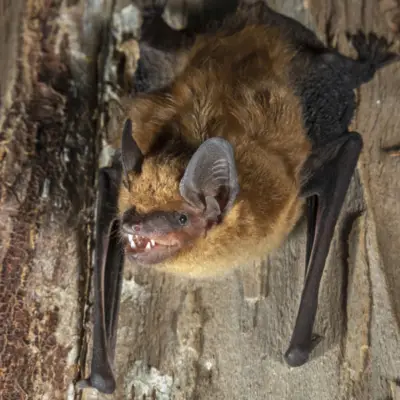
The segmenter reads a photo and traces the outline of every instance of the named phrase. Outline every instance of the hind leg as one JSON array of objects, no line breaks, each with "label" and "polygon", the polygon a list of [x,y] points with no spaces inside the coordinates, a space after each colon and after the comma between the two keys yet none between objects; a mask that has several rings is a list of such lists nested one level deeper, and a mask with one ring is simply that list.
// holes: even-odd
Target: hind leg
[{"label": "hind leg", "polygon": [[399,57],[397,54],[390,52],[391,43],[388,42],[386,38],[378,36],[372,32],[367,36],[361,31],[359,31],[355,34],[346,33],[348,39],[356,50],[358,54],[358,61],[363,62],[369,62],[374,64],[378,67],[381,67],[389,63],[395,61]]},{"label": "hind leg", "polygon": [[[372,79],[377,70],[392,63],[400,60],[400,55],[390,51],[391,44],[383,37],[379,37],[375,34],[370,32],[367,37],[363,32],[359,31],[353,35],[348,34],[347,36],[353,46],[358,54],[358,66],[352,70],[353,74],[359,74],[358,79],[362,80],[360,84],[367,82]],[[356,76],[353,78],[357,79]]]},{"label": "hind leg", "polygon": [[328,64],[342,74],[349,83],[353,90],[372,79],[377,70],[392,63],[400,60],[400,55],[390,51],[391,44],[383,37],[379,37],[373,33],[366,35],[359,30],[356,34],[347,34],[347,38],[358,53],[357,59],[352,59],[343,55],[336,51],[329,51],[321,55],[323,61]]}]

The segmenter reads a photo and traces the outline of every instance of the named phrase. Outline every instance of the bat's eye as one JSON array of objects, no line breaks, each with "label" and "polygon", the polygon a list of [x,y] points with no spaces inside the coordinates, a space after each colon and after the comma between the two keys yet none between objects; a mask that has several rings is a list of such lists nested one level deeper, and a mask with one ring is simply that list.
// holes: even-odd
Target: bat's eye
[{"label": "bat's eye", "polygon": [[179,214],[178,219],[178,220],[180,224],[180,225],[185,226],[187,224],[188,220],[188,216],[185,214]]}]

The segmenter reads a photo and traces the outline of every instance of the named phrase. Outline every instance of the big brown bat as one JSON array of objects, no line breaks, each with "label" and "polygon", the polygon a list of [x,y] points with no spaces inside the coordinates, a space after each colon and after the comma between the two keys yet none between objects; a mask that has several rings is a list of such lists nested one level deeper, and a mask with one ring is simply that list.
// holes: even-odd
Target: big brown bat
[{"label": "big brown bat", "polygon": [[[355,107],[354,89],[372,78],[377,69],[400,58],[390,52],[387,41],[372,34],[367,37],[361,33],[349,37],[359,56],[354,60],[324,46],[311,31],[292,19],[276,13],[263,3],[239,10],[218,27],[206,32],[171,32],[172,42],[165,33],[170,29],[158,18],[143,19],[142,43],[157,50],[164,48],[175,52],[176,78],[159,88],[140,82],[144,91],[125,101],[126,121],[123,127],[119,165],[100,171],[95,276],[95,302],[93,356],[90,377],[81,384],[109,393],[114,391],[113,361],[123,260],[122,252],[128,260],[167,272],[197,277],[214,275],[265,256],[282,243],[297,222],[305,204],[308,223],[305,282],[297,318],[285,359],[290,366],[299,366],[305,363],[316,343],[313,331],[320,282],[337,219],[362,147],[362,139],[358,133],[348,131]],[[155,73],[142,63],[136,79]],[[120,241],[110,234],[110,229],[119,229]],[[162,37],[155,33],[162,28]]]}]

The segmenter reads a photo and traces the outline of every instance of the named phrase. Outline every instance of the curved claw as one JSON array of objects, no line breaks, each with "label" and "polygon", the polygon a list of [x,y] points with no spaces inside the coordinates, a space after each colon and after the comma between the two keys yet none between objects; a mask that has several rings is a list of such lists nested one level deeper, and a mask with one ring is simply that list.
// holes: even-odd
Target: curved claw
[{"label": "curved claw", "polygon": [[368,35],[359,30],[356,34],[347,33],[346,36],[357,52],[359,61],[368,62],[372,64],[375,68],[379,68],[383,66],[396,61],[400,59],[400,55],[389,51],[391,44],[385,37],[380,37],[371,31]]}]

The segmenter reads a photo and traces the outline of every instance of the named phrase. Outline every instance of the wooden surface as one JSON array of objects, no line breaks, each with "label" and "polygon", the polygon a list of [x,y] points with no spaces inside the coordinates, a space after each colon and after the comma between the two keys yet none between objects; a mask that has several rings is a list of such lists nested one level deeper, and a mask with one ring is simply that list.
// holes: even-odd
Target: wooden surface
[{"label": "wooden surface", "polygon": [[[81,352],[84,348],[85,298],[90,286],[92,211],[99,139],[96,133],[96,122],[92,117],[97,102],[96,79],[96,66],[99,35],[94,4],[85,14],[90,20],[90,28],[84,31],[83,6],[75,1],[74,6],[66,7],[62,1],[16,1],[0,0],[0,257],[1,265],[0,288],[0,399],[56,399],[73,398],[73,382],[79,370]],[[108,9],[103,5],[102,13]]]},{"label": "wooden surface", "polygon": [[[237,399],[241,400],[370,399],[378,400],[399,399],[400,359],[400,245],[400,157],[392,157],[381,151],[382,147],[400,144],[400,65],[392,65],[379,72],[374,80],[357,91],[359,103],[353,126],[364,137],[365,147],[336,231],[323,281],[315,331],[324,336],[310,363],[298,369],[287,368],[282,358],[295,320],[303,282],[305,250],[305,224],[302,220],[281,249],[261,264],[247,266],[219,280],[197,282],[142,270],[126,265],[117,343],[116,366],[118,389],[114,396],[103,396],[91,390],[82,393],[85,399]],[[9,2],[0,0],[0,51],[10,56],[0,60],[0,258],[2,262],[0,301],[0,399],[80,398],[72,386],[86,358],[87,343],[90,339],[90,284],[92,208],[94,199],[95,174],[100,142],[96,127],[104,128],[103,113],[95,114],[97,91],[95,67],[99,45],[101,23],[109,19],[111,2],[86,1],[86,15],[79,1],[62,6],[60,2],[29,1]],[[390,31],[399,6],[397,0],[333,0],[327,1],[275,0],[268,3],[275,9],[298,19],[316,31],[323,40],[329,40],[345,54],[354,54],[345,39],[345,31],[363,29],[394,38],[398,49],[398,40]],[[117,47],[125,46],[135,60],[134,45],[122,41],[122,31],[138,34],[140,15],[127,1],[117,2],[113,18],[116,37],[110,42],[103,40],[97,78],[116,82]],[[104,142],[99,165],[107,163],[109,148]]]}]

